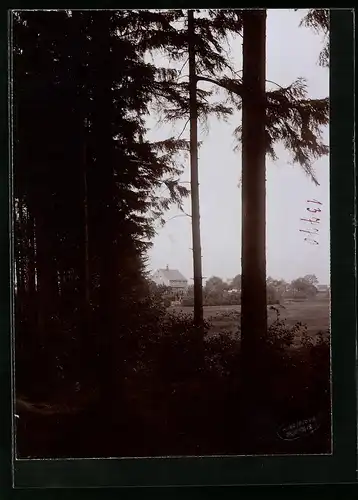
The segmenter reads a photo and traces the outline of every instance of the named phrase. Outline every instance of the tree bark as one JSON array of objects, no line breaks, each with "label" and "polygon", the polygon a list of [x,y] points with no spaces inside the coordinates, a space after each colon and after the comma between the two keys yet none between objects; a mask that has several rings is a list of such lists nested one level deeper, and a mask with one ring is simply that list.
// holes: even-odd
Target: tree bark
[{"label": "tree bark", "polygon": [[260,343],[260,339],[266,334],[267,326],[266,269],[266,185],[265,150],[265,119],[266,115],[265,102],[266,44],[266,10],[247,10],[244,15],[243,70],[243,84],[250,92],[243,98],[242,117],[242,304],[241,313],[242,349],[256,350]]},{"label": "tree bark", "polygon": [[202,280],[202,266],[201,247],[200,224],[199,187],[198,168],[198,133],[197,100],[197,86],[195,62],[195,42],[194,19],[194,10],[188,10],[188,28],[189,72],[190,126],[190,159],[191,181],[192,238],[193,250],[193,267],[194,289],[194,324],[199,327],[203,324],[203,303]]},{"label": "tree bark", "polygon": [[247,451],[257,451],[260,439],[260,430],[255,422],[264,410],[263,396],[265,392],[264,385],[266,374],[262,374],[264,338],[267,332],[266,260],[266,199],[265,138],[265,118],[266,114],[265,103],[266,37],[266,10],[247,10],[244,15],[243,40],[243,86],[249,91],[243,96],[242,119],[242,287],[241,310],[241,370],[243,417],[244,421],[242,426],[245,430],[245,438],[247,442]]}]

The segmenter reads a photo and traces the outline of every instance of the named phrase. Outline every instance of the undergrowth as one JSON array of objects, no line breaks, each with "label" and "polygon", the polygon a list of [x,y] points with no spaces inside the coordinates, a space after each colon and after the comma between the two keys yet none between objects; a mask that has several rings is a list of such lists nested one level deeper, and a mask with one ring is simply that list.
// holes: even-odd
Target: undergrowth
[{"label": "undergrowth", "polygon": [[[279,314],[270,326],[262,344],[262,355],[258,373],[265,382],[262,387],[265,394],[257,394],[258,401],[264,397],[268,409],[261,419],[267,436],[264,444],[245,442],[246,431],[238,425],[243,411],[241,393],[243,381],[240,372],[240,328],[236,336],[224,331],[208,336],[211,325],[208,320],[199,328],[194,328],[192,316],[165,314],[165,310],[152,306],[145,313],[131,331],[130,351],[126,357],[122,394],[113,394],[115,415],[110,420],[116,424],[109,425],[106,408],[99,407],[96,401],[97,387],[84,381],[68,384],[68,400],[76,399],[78,410],[75,415],[63,412],[58,408],[54,415],[39,411],[31,411],[31,403],[27,402],[26,408],[20,404],[18,424],[18,449],[21,456],[135,456],[258,453],[292,453],[303,447],[303,452],[329,453],[330,411],[330,347],[327,332],[322,332],[314,339],[301,322],[289,327]],[[313,415],[320,417],[322,423],[316,437],[305,444],[285,443],[277,438],[276,431],[280,424]]]}]

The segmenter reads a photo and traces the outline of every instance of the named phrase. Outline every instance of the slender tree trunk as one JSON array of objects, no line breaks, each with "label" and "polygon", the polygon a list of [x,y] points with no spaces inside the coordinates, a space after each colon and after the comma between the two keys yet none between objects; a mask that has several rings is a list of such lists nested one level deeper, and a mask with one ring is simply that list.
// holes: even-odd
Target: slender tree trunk
[{"label": "slender tree trunk", "polygon": [[188,30],[189,52],[189,81],[190,103],[190,157],[191,179],[191,196],[192,220],[193,267],[194,289],[194,319],[195,325],[200,326],[203,324],[203,304],[201,246],[200,227],[199,183],[198,174],[198,141],[197,96],[197,86],[195,62],[195,42],[194,19],[194,10],[188,10]]},{"label": "slender tree trunk", "polygon": [[241,360],[243,392],[243,406],[245,432],[251,446],[257,438],[258,429],[253,428],[256,416],[261,412],[260,396],[264,391],[263,386],[264,382],[260,368],[262,364],[262,340],[267,331],[266,261],[266,216],[265,119],[266,114],[265,101],[266,43],[266,10],[246,10],[244,16],[243,37],[243,84],[249,92],[243,99],[242,118],[242,288],[241,321]]}]

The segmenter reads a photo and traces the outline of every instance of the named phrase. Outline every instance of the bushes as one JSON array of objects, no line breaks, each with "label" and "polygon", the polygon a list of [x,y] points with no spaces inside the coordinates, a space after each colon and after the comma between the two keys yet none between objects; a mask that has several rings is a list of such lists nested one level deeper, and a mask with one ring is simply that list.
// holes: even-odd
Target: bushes
[{"label": "bushes", "polygon": [[[242,415],[240,377],[240,336],[223,331],[213,335],[207,335],[212,325],[206,321],[202,328],[195,328],[191,315],[167,313],[161,301],[156,301],[154,297],[149,297],[134,307],[130,318],[131,332],[127,331],[126,357],[124,391],[118,401],[116,418],[119,422],[115,433],[107,427],[106,413],[99,407],[92,418],[90,408],[77,420],[78,432],[74,429],[71,436],[82,435],[83,422],[88,420],[86,429],[101,429],[97,451],[94,446],[86,452],[90,456],[96,453],[114,455],[123,455],[134,453],[138,456],[239,453],[243,451],[243,444],[247,430],[237,425]],[[299,323],[289,327],[278,313],[275,323],[270,326],[263,347],[261,363],[257,368],[260,378],[268,382],[263,389],[272,420],[267,427],[267,452],[276,453],[282,444],[277,441],[276,430],[283,422],[319,414],[328,422],[330,409],[329,378],[330,351],[327,336],[322,334],[317,341],[309,335],[305,326]],[[62,455],[85,453],[73,437],[66,450],[62,439]],[[313,451],[319,453],[329,452],[326,446],[327,436],[323,436]],[[57,425],[53,432],[67,434],[68,422],[61,432],[61,425]],[[295,450],[294,445],[285,445],[288,452]],[[81,446],[89,440],[82,436]],[[236,311],[235,322],[240,323]],[[262,452],[260,448],[251,452]]]},{"label": "bushes", "polygon": [[234,293],[223,292],[223,294],[212,294],[204,296],[204,306],[220,306],[241,305],[241,297],[240,293],[232,292]]},{"label": "bushes", "polygon": [[329,421],[330,405],[330,353],[329,332],[321,332],[313,337],[309,333],[306,326],[299,322],[289,328],[278,315],[277,320],[270,326],[266,346],[267,359],[265,360],[263,376],[270,377],[270,393],[271,403],[275,408],[275,413],[279,419],[296,419],[302,417],[308,417],[318,414],[325,414],[325,419]]},{"label": "bushes", "polygon": [[[242,411],[240,407],[240,338],[224,331],[210,336],[206,335],[211,325],[206,321],[202,329],[195,329],[191,315],[182,315],[163,316],[157,334],[147,340],[140,363],[141,368],[131,375],[133,393],[137,394],[136,411],[137,419],[142,422],[146,421],[156,436],[151,445],[151,454],[175,453],[179,454],[202,453],[234,453],[241,450],[243,437],[238,430],[238,424]],[[264,387],[266,404],[270,408],[272,421],[270,429],[274,429],[287,420],[319,414],[324,416],[325,421],[329,421],[329,373],[330,353],[328,340],[322,335],[317,343],[300,322],[290,327],[278,315],[277,319],[270,327],[263,347],[262,364],[256,368],[262,380],[269,381]],[[276,434],[272,430],[271,443],[272,449],[266,451],[274,453],[278,446]],[[326,443],[318,442],[316,452],[327,452]],[[197,447],[192,451],[193,442]]]},{"label": "bushes", "polygon": [[[203,298],[203,306],[220,306],[241,305],[241,294],[238,292],[234,292],[230,293],[226,290],[216,291],[208,291],[204,289]],[[181,301],[181,306],[194,307],[194,299],[193,295],[188,295],[183,297]]]},{"label": "bushes", "polygon": [[194,307],[194,298],[192,297],[183,297],[181,301],[181,305],[185,307]]}]

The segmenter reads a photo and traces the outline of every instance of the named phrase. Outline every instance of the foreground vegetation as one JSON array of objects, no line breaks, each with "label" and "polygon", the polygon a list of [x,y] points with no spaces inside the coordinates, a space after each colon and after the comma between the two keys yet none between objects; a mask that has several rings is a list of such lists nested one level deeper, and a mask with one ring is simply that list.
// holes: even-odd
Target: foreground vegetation
[{"label": "foreground vegetation", "polygon": [[[191,314],[166,312],[162,310],[158,318],[133,332],[133,341],[136,346],[126,364],[125,379],[121,394],[113,394],[114,403],[110,415],[101,404],[96,384],[74,381],[62,393],[50,394],[46,399],[18,397],[18,452],[20,456],[137,456],[281,453],[330,453],[330,348],[328,332],[308,329],[301,323],[284,322],[279,314],[270,324],[268,340],[257,373],[266,383],[261,394],[257,394],[259,404],[251,420],[251,429],[243,421],[240,369],[240,342],[222,324],[220,329],[213,319],[205,321],[205,332],[215,331],[215,335],[206,335],[203,343],[202,333],[195,330]],[[285,440],[278,436],[281,427],[299,420],[313,418],[317,423],[317,431],[294,440]]]}]

